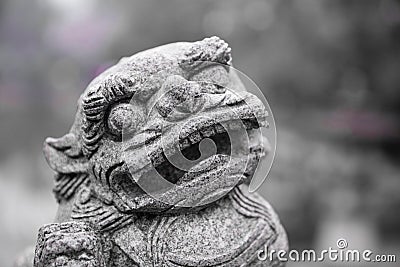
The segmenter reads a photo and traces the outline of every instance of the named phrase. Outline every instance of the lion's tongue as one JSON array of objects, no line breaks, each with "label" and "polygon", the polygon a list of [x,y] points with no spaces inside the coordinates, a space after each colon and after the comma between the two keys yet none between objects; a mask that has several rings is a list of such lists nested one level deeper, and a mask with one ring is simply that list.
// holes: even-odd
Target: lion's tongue
[{"label": "lion's tongue", "polygon": [[190,207],[201,206],[213,202],[230,192],[243,178],[243,174],[230,171],[227,165],[233,163],[234,168],[239,166],[233,162],[235,162],[239,160],[226,155],[214,155],[202,161],[188,171],[178,182],[172,189],[165,192],[161,192],[158,196],[158,200],[165,203],[171,203],[171,199],[174,206],[185,207]]},{"label": "lion's tongue", "polygon": [[218,154],[211,156],[196,164],[196,165],[189,169],[187,173],[179,180],[177,184],[179,184],[192,180],[197,176],[210,171],[218,167],[222,168],[229,162],[230,156],[226,155]]},{"label": "lion's tongue", "polygon": [[213,155],[201,161],[191,168],[180,178],[178,182],[171,186],[171,184],[166,185],[165,189],[163,190],[152,191],[152,195],[157,201],[176,207],[191,207],[202,206],[215,201],[228,193],[237,185],[242,182],[244,177],[241,171],[246,165],[247,160],[239,157],[239,158],[221,154]]}]

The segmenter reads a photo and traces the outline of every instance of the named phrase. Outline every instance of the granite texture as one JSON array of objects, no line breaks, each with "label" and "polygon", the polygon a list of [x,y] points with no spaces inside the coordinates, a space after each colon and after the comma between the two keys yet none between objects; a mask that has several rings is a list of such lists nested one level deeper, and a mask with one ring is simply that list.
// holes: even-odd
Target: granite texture
[{"label": "granite texture", "polygon": [[[76,117],[70,132],[60,138],[47,138],[44,145],[45,156],[51,168],[56,172],[54,192],[59,205],[55,222],[40,228],[34,259],[34,267],[57,266],[284,266],[281,262],[259,262],[256,252],[266,246],[271,249],[288,249],[286,234],[271,206],[256,193],[249,194],[247,185],[260,159],[266,153],[259,128],[267,126],[267,113],[261,101],[247,91],[231,70],[231,51],[227,43],[217,37],[211,37],[194,43],[184,42],[169,44],[141,52],[121,60],[92,81],[79,99]],[[184,169],[179,169],[171,164],[181,153],[185,158],[198,159],[199,147],[205,138],[215,142],[215,153]],[[250,141],[246,143],[235,134],[241,126]]]}]

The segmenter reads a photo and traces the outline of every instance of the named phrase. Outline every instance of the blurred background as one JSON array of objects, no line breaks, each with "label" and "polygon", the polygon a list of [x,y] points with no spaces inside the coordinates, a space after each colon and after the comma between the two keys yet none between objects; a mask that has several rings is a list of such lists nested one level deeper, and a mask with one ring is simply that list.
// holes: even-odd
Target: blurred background
[{"label": "blurred background", "polygon": [[[41,150],[44,139],[48,136],[59,137],[68,131],[74,117],[77,99],[88,83],[97,75],[120,58],[148,48],[175,41],[195,41],[215,34],[226,40],[232,48],[235,67],[250,76],[264,92],[274,112],[278,133],[278,143],[276,159],[269,177],[259,191],[276,208],[288,233],[292,249],[324,249],[335,247],[337,238],[346,238],[350,248],[366,248],[386,254],[396,253],[400,262],[400,165],[400,0],[235,0],[203,1],[171,0],[167,1],[31,0],[1,0],[0,6],[0,266],[9,267],[18,253],[35,242],[37,230],[41,225],[52,221],[56,211],[56,202],[52,195],[53,173],[44,161]],[[310,263],[292,263],[288,266],[310,266]],[[315,266],[340,266],[319,263]],[[399,266],[387,264],[373,266]]]}]

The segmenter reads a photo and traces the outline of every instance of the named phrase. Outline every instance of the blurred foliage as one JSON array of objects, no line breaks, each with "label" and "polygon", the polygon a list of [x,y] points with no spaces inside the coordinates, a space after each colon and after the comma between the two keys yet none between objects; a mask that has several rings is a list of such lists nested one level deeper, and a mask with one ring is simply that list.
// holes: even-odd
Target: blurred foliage
[{"label": "blurred foliage", "polygon": [[219,0],[120,1],[76,0],[2,0],[0,4],[0,118],[2,125],[0,135],[0,266],[9,266],[15,254],[35,240],[37,227],[52,220],[56,206],[51,194],[52,174],[41,156],[41,144],[46,136],[60,136],[66,132],[73,120],[77,99],[90,80],[121,57],[161,44],[183,40],[191,41],[212,35],[217,35],[228,41],[232,47],[235,66],[248,75],[262,88],[273,109],[278,128],[278,148],[276,161],[269,178],[260,191],[276,207],[287,230],[293,247],[315,247],[330,241],[326,232],[334,233],[340,222],[347,222],[349,235],[351,222],[367,223],[372,241],[379,249],[387,249],[388,240],[400,247],[399,229],[400,215],[396,212],[400,206],[399,181],[400,85],[400,2],[393,0]]}]

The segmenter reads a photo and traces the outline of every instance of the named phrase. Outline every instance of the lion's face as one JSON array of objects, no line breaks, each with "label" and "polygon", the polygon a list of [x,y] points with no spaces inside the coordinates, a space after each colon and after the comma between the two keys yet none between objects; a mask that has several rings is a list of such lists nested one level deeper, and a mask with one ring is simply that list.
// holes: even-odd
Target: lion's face
[{"label": "lion's face", "polygon": [[61,159],[51,155],[57,150],[56,140],[45,149],[50,165],[59,172],[88,172],[92,189],[98,197],[108,203],[112,203],[122,212],[158,212],[177,211],[183,208],[204,205],[223,196],[238,184],[243,182],[251,176],[263,151],[259,127],[266,126],[266,113],[263,105],[259,99],[246,91],[237,76],[230,69],[230,50],[226,43],[216,37],[193,43],[177,43],[145,51],[124,59],[95,79],[88,87],[79,100],[77,117],[69,135],[71,140]]},{"label": "lion's face", "polygon": [[35,254],[34,263],[34,267],[57,266],[64,266],[101,267],[105,267],[108,259],[109,253],[105,250],[108,246],[101,236],[95,232],[92,228],[84,223],[70,222],[58,224],[57,223],[45,225],[39,229],[39,232]]}]

